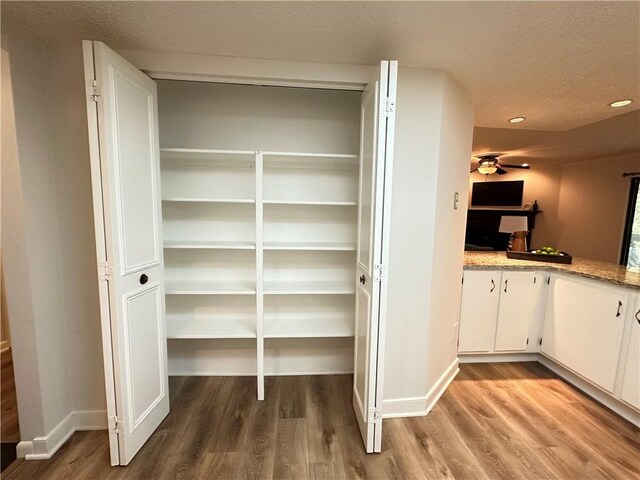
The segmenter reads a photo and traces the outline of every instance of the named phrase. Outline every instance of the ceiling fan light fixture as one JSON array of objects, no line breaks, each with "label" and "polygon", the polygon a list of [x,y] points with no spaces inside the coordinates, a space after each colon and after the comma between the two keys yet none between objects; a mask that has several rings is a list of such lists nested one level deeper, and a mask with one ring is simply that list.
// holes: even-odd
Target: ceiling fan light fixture
[{"label": "ceiling fan light fixture", "polygon": [[495,173],[497,171],[497,167],[493,164],[483,164],[479,167],[478,168],[478,172],[482,174],[487,175]]},{"label": "ceiling fan light fixture", "polygon": [[510,119],[509,118],[509,123],[520,123],[525,121],[526,119],[526,117],[522,116],[517,116],[519,117],[514,117]]},{"label": "ceiling fan light fixture", "polygon": [[615,101],[609,104],[609,106],[614,108],[623,107],[628,105],[632,103],[632,100],[630,99],[625,99],[621,100]]},{"label": "ceiling fan light fixture", "polygon": [[529,166],[529,164],[527,163],[523,163],[521,166],[525,168],[528,168]]}]

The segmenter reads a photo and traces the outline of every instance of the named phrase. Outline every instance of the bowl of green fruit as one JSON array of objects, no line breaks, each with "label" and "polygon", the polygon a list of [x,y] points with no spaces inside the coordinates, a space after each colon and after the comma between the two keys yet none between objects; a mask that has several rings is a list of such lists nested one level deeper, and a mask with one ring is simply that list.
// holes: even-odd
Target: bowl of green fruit
[{"label": "bowl of green fruit", "polygon": [[572,262],[572,257],[567,253],[550,246],[546,246],[525,252],[507,251],[507,257],[513,259],[548,262],[554,263],[571,264]]}]

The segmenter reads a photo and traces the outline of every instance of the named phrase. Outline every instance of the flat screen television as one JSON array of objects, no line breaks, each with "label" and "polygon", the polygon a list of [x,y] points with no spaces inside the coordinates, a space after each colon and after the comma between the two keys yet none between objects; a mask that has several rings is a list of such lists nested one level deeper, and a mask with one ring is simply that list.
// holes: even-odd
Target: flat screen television
[{"label": "flat screen television", "polygon": [[498,207],[501,206],[518,207],[522,206],[524,183],[523,179],[518,181],[497,181],[473,182],[471,205],[476,206]]}]

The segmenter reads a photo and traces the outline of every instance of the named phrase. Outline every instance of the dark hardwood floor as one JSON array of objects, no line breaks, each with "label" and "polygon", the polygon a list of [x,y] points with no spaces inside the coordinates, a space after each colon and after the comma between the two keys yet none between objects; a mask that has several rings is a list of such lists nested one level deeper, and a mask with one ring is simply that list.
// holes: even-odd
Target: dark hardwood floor
[{"label": "dark hardwood floor", "polygon": [[11,348],[6,348],[0,354],[0,441],[0,471],[4,471],[16,458],[15,452],[16,446],[20,438],[17,408],[17,400],[15,387],[12,354]]},{"label": "dark hardwood floor", "polygon": [[459,375],[427,417],[384,420],[382,454],[365,455],[351,405],[351,376],[279,377],[269,378],[266,383],[266,401],[255,401],[255,379],[246,377],[192,377],[172,378],[170,382],[172,409],[170,414],[128,467],[109,467],[106,432],[77,432],[50,461],[16,462],[2,477],[6,479],[255,479],[264,478],[287,479],[453,479],[640,479],[640,430],[588,398],[536,363],[463,365]]}]

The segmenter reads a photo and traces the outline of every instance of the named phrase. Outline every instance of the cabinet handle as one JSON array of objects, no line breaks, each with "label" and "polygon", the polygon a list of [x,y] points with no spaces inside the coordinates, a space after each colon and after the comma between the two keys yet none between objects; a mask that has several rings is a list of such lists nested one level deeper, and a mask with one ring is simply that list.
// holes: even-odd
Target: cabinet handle
[{"label": "cabinet handle", "polygon": [[620,301],[618,301],[618,305],[616,314],[616,318],[621,316],[621,314],[620,310],[622,306],[622,302]]},{"label": "cabinet handle", "polygon": [[496,285],[493,279],[491,279],[492,287],[490,291],[491,294],[495,289],[496,287]]},{"label": "cabinet handle", "polygon": [[507,293],[508,279],[505,280],[504,292]]},{"label": "cabinet handle", "polygon": [[364,274],[360,276],[359,280],[362,285],[365,285],[366,279],[365,275]]},{"label": "cabinet handle", "polygon": [[638,323],[640,324],[640,309],[635,313],[635,317]]}]

